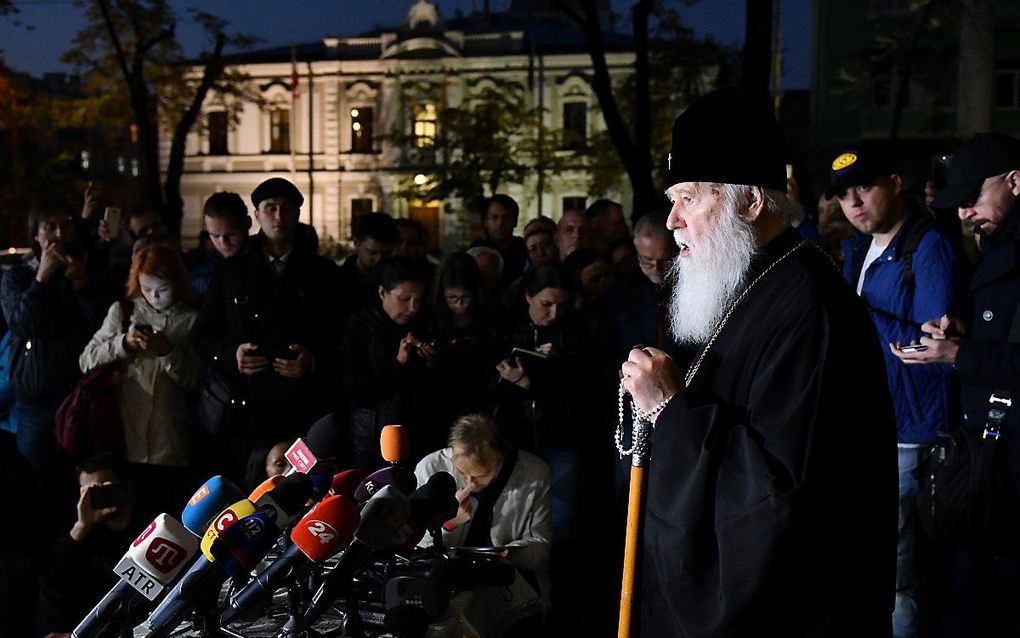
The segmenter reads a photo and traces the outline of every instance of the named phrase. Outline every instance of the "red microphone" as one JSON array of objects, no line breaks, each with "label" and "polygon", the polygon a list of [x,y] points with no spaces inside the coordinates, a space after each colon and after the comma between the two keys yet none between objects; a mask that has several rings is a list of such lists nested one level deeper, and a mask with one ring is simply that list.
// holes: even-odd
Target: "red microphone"
[{"label": "red microphone", "polygon": [[357,488],[367,476],[366,472],[360,469],[354,468],[339,473],[334,476],[328,493],[330,496],[341,495],[353,500]]}]

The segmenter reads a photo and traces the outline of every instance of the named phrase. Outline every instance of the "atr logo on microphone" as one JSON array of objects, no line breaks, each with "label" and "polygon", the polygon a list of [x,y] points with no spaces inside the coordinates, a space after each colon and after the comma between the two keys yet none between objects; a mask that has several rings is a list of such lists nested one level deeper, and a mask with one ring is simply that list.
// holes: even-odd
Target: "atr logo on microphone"
[{"label": "atr logo on microphone", "polygon": [[304,442],[299,438],[284,455],[295,469],[298,472],[306,474],[312,469],[316,462],[315,456]]},{"label": "atr logo on microphone", "polygon": [[182,547],[171,541],[157,536],[146,550],[145,557],[154,568],[165,574],[169,573],[179,566],[187,557],[187,553]]},{"label": "atr logo on microphone", "polygon": [[150,523],[132,543],[132,547],[137,547],[155,530],[156,526],[156,522],[155,520]]},{"label": "atr logo on microphone", "polygon": [[189,506],[194,506],[196,505],[209,495],[211,491],[208,485],[203,485],[191,498],[189,501]]}]

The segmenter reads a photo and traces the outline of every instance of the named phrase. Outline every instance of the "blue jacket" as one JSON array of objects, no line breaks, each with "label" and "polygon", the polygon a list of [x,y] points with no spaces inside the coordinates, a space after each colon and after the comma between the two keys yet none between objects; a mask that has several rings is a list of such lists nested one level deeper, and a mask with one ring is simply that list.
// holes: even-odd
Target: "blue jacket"
[{"label": "blue jacket", "polygon": [[[923,221],[924,211],[912,208],[897,234],[866,272],[861,296],[867,305],[882,342],[890,391],[893,399],[900,443],[926,443],[934,440],[936,432],[952,430],[957,420],[953,367],[946,365],[905,365],[890,352],[888,343],[916,341],[921,337],[921,324],[944,315],[958,316],[960,309],[961,269],[958,257],[950,240],[936,228],[932,228],[923,235],[912,258],[913,286],[904,281],[903,244],[911,226]],[[855,288],[871,241],[870,236],[858,232],[843,242],[845,279]]]}]

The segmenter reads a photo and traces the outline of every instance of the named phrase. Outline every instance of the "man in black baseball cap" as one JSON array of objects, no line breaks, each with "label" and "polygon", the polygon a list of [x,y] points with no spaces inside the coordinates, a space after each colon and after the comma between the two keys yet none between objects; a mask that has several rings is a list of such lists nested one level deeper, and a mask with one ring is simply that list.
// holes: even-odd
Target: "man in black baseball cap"
[{"label": "man in black baseball cap", "polygon": [[938,208],[957,208],[961,219],[971,225],[978,235],[990,235],[1003,223],[1020,191],[1020,140],[1001,133],[982,133],[974,136],[962,146],[952,158],[947,174],[947,187],[932,201],[932,206]]},{"label": "man in black baseball cap", "polygon": [[[634,402],[636,418],[655,425],[643,541],[641,632],[643,636],[890,636],[893,604],[897,485],[894,418],[878,336],[865,308],[820,251],[806,243],[790,225],[793,204],[787,196],[783,133],[769,103],[728,87],[700,97],[674,123],[666,192],[673,204],[666,223],[680,249],[672,265],[671,336],[699,353],[686,376],[664,350],[648,346],[632,349],[622,367],[623,386]],[[845,446],[845,436],[867,423],[867,445]]]},{"label": "man in black baseball cap", "polygon": [[[957,208],[961,220],[968,223],[980,238],[981,260],[972,277],[968,307],[972,309],[966,320],[952,316],[932,317],[920,328],[928,335],[919,340],[925,351],[912,353],[896,352],[897,356],[907,364],[954,364],[960,383],[960,403],[968,424],[980,428],[990,419],[991,395],[998,389],[1013,391],[1014,405],[1007,409],[1001,447],[1005,453],[1007,474],[1014,491],[1020,495],[1020,406],[1015,405],[1020,383],[1020,345],[1013,334],[1020,300],[1020,192],[1020,140],[1000,133],[981,133],[968,140],[953,157],[947,174],[947,187],[932,201],[935,207]],[[1013,540],[1011,546],[999,547],[990,541],[980,550],[963,556],[956,564],[968,563],[971,567],[954,575],[954,599],[948,608],[958,615],[951,619],[954,628],[966,627],[969,635],[1013,635],[1020,624],[1020,611],[1014,603],[1020,587],[1020,561],[999,555],[1003,550],[1014,551],[1019,530],[1004,527],[1000,534]]]}]

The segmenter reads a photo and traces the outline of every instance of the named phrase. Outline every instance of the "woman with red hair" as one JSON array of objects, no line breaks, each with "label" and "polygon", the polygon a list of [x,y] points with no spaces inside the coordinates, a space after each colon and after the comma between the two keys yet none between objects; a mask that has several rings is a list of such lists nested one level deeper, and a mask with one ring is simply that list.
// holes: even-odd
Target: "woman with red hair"
[{"label": "woman with red hair", "polygon": [[153,244],[135,252],[127,284],[127,303],[117,302],[111,306],[102,326],[87,345],[79,360],[83,373],[109,362],[116,362],[121,366],[120,411],[124,426],[126,457],[134,464],[183,467],[189,463],[187,435],[188,415],[185,395],[197,387],[203,374],[201,362],[192,345],[190,335],[198,313],[190,306],[192,296],[183,259],[175,248],[160,244]]}]

